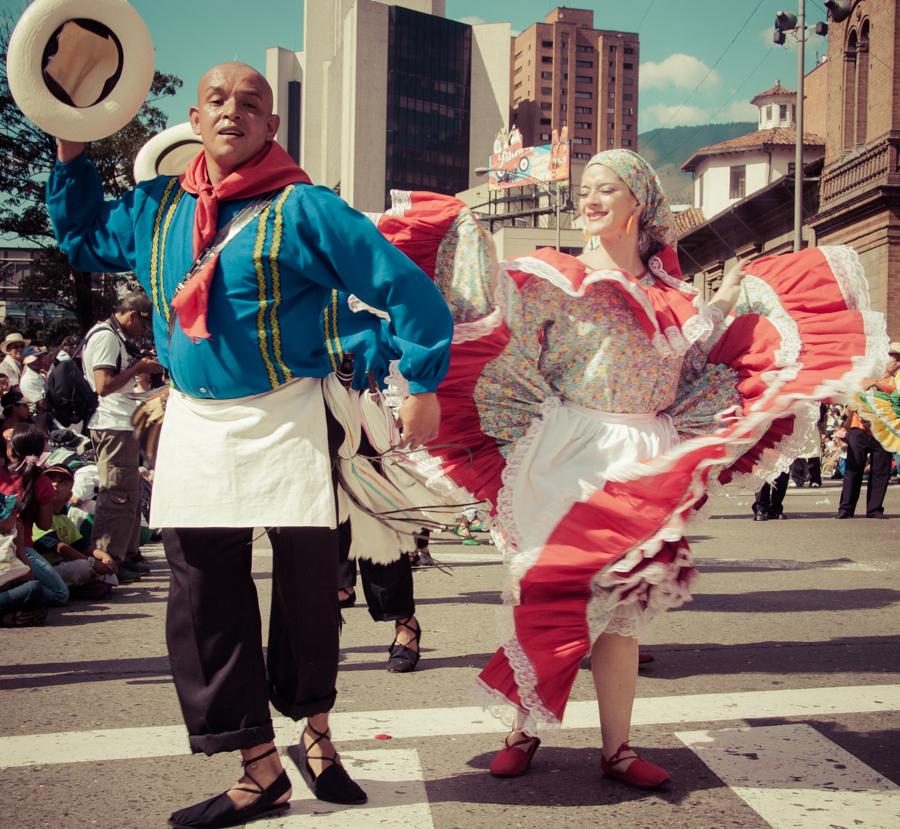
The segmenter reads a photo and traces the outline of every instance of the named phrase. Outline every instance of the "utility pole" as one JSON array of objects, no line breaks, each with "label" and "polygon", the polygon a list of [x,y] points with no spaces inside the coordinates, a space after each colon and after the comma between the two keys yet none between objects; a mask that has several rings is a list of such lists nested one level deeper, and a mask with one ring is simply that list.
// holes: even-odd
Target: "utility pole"
[{"label": "utility pole", "polygon": [[803,164],[804,148],[804,89],[806,28],[805,21],[805,0],[798,0],[798,10],[796,34],[797,38],[797,95],[795,124],[796,136],[795,146],[794,219],[794,231],[793,248],[794,252],[799,252],[802,248],[803,200],[804,168]]}]

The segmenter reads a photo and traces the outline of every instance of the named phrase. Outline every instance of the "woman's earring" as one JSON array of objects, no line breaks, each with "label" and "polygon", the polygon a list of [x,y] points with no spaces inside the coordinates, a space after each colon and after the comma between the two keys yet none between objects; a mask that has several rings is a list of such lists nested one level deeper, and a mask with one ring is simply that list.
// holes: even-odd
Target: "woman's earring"
[{"label": "woman's earring", "polygon": [[631,214],[627,222],[625,230],[626,234],[630,233],[632,229],[634,220],[634,214]]}]

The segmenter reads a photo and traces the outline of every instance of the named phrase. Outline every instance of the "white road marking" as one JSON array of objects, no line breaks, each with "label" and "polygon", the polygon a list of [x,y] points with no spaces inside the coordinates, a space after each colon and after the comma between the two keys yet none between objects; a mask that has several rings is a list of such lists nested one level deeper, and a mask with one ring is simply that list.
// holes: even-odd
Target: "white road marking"
[{"label": "white road marking", "polygon": [[294,785],[290,812],[282,817],[271,819],[264,824],[269,829],[298,829],[312,825],[326,829],[344,829],[349,825],[360,827],[377,826],[386,829],[433,829],[433,823],[418,752],[413,749],[378,749],[341,753],[341,759],[351,776],[367,793],[368,801],[365,805],[344,807],[316,800],[291,762],[287,762],[286,767]]},{"label": "white road marking", "polygon": [[[866,685],[859,686],[638,698],[635,703],[633,722],[635,726],[748,720],[775,717],[814,717],[853,713],[900,711],[900,685]],[[188,754],[186,730],[181,725],[159,726],[48,733],[0,737],[0,768],[124,759],[138,759]],[[380,733],[387,733],[396,740],[471,734],[503,733],[505,728],[484,710],[474,707],[404,709],[334,713],[330,720],[336,740],[341,742],[370,740]],[[596,702],[580,701],[569,704],[563,728],[598,728]],[[275,718],[276,740],[282,746],[297,740],[298,725],[286,718]]]},{"label": "white road marking", "polygon": [[677,737],[695,752],[718,777],[775,829],[821,829],[825,827],[865,827],[869,829],[896,829],[900,824],[900,788],[808,725],[791,724],[776,726],[676,733]]}]

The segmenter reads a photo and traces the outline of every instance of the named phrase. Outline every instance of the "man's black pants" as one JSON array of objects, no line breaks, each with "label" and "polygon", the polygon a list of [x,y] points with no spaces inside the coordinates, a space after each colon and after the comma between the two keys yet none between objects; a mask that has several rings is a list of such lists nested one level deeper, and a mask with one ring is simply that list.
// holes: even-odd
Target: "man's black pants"
[{"label": "man's black pants", "polygon": [[755,501],[752,507],[754,514],[763,514],[770,518],[778,518],[783,512],[783,502],[788,485],[789,477],[788,472],[783,472],[771,483],[765,483],[756,494]]},{"label": "man's black pants", "polygon": [[[405,555],[388,564],[378,564],[364,558],[358,559],[359,571],[367,604],[371,618],[375,621],[395,621],[415,615],[414,589],[410,559]],[[351,529],[350,522],[345,522],[340,529],[340,566],[338,580],[340,589],[348,588],[356,586],[356,575],[357,561],[349,557],[351,538]]]},{"label": "man's black pants", "polygon": [[869,478],[867,488],[866,513],[868,517],[878,516],[884,512],[883,505],[889,482],[892,457],[871,434],[860,428],[850,428],[847,439],[847,454],[839,510],[839,514],[853,515],[859,498],[866,464],[867,455],[871,455]]},{"label": "man's black pants", "polygon": [[275,739],[268,702],[284,715],[296,720],[332,709],[335,699],[339,641],[339,610],[336,599],[338,564],[338,530],[323,528],[275,528],[268,531],[273,550],[272,593],[267,655],[264,662],[258,597],[251,573],[252,529],[164,529],[163,538],[171,573],[166,632],[172,671],[192,750],[209,754],[253,747]]}]

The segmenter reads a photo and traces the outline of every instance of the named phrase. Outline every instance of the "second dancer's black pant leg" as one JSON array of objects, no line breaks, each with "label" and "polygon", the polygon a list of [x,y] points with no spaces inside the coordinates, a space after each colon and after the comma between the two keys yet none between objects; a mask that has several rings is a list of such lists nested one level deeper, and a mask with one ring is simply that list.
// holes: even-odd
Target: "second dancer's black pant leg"
[{"label": "second dancer's black pant leg", "polygon": [[338,526],[339,539],[339,560],[338,589],[349,590],[355,587],[357,580],[357,567],[356,560],[349,557],[351,538],[350,521],[345,521]]},{"label": "second dancer's black pant leg", "polygon": [[277,528],[269,531],[273,552],[272,602],[267,657],[270,699],[276,709],[286,716],[297,719],[329,711],[335,702],[339,643],[339,609],[337,597],[338,551],[338,530],[325,528]]},{"label": "second dancer's black pant leg", "polygon": [[360,575],[371,618],[376,621],[394,621],[407,618],[415,614],[415,605],[413,591],[413,578],[410,559],[405,555],[388,564],[377,564],[362,557],[358,561]]},{"label": "second dancer's black pant leg", "polygon": [[884,449],[874,436],[869,435],[870,447],[870,470],[867,488],[867,506],[866,513],[868,517],[875,517],[884,513],[884,502],[890,478],[892,455]]},{"label": "second dancer's black pant leg", "polygon": [[847,440],[847,452],[839,508],[839,514],[854,515],[861,489],[868,450],[867,434],[860,428],[851,428],[848,433]]},{"label": "second dancer's black pant leg", "polygon": [[261,642],[261,626],[257,593],[251,574],[251,529],[163,529],[164,546],[171,573],[166,622],[166,635],[174,682],[188,731],[191,750],[208,754],[253,747],[274,739]]}]

